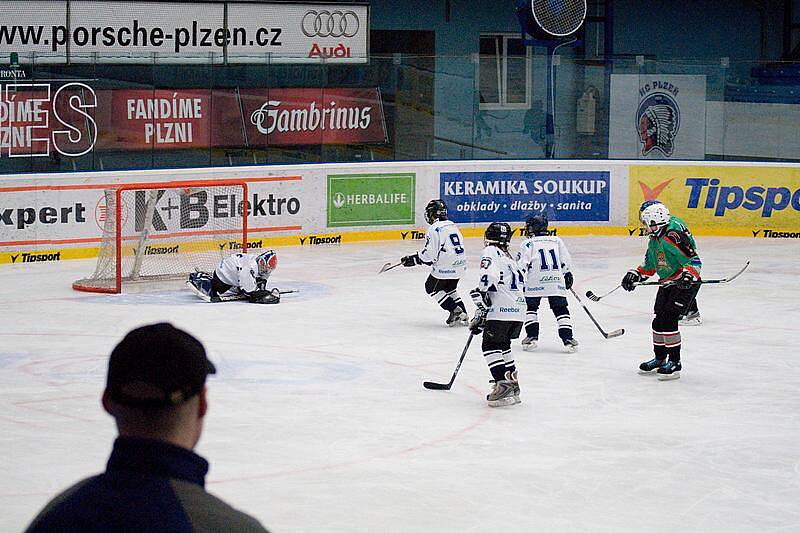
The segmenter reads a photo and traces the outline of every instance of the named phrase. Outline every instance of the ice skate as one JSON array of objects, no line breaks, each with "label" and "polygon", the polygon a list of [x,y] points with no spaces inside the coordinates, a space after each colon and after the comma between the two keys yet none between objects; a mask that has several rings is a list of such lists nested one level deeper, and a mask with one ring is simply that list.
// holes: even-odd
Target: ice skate
[{"label": "ice skate", "polygon": [[577,340],[573,338],[563,340],[565,349],[568,353],[574,353],[578,350],[578,346],[579,344]]},{"label": "ice skate", "polygon": [[680,361],[666,361],[657,369],[658,379],[663,381],[670,380],[679,379],[682,366]]},{"label": "ice skate", "polygon": [[643,375],[647,375],[655,372],[665,361],[654,358],[640,364],[639,369],[639,374]]},{"label": "ice skate", "polygon": [[529,336],[524,338],[521,342],[524,351],[532,351],[536,349],[537,345],[538,339]]},{"label": "ice skate", "polygon": [[469,318],[465,310],[461,307],[457,307],[451,311],[449,317],[447,318],[446,323],[449,327],[462,326],[467,326],[469,323]]},{"label": "ice skate", "polygon": [[679,317],[679,325],[684,326],[697,326],[701,324],[702,320],[699,311],[695,311],[686,314]]},{"label": "ice skate", "polygon": [[520,394],[520,388],[518,380],[518,374],[516,370],[509,375],[508,371],[506,374],[510,377],[510,382],[511,380],[514,390],[514,397],[516,403],[521,403]]},{"label": "ice skate", "polygon": [[519,395],[519,387],[515,371],[513,375],[507,371],[503,380],[496,381],[493,388],[487,396],[487,401],[490,407],[497,407],[514,405],[521,402]]}]

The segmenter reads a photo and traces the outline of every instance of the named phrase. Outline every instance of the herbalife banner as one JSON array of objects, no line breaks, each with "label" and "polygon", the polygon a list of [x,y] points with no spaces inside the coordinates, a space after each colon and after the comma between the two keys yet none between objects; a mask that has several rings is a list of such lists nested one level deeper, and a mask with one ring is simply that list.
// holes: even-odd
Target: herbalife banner
[{"label": "herbalife banner", "polygon": [[611,94],[609,136],[609,158],[644,159],[705,159],[705,130],[706,78],[702,75],[611,75]]}]

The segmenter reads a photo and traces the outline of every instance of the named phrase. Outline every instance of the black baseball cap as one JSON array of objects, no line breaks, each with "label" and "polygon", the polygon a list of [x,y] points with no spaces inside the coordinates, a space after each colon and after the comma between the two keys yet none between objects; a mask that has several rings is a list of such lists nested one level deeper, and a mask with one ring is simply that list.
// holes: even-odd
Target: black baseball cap
[{"label": "black baseball cap", "polygon": [[109,361],[106,390],[113,401],[119,404],[140,408],[178,405],[198,394],[202,389],[207,375],[216,373],[215,367],[208,359],[203,345],[192,335],[167,323],[157,323],[136,328],[128,333],[112,352]]}]

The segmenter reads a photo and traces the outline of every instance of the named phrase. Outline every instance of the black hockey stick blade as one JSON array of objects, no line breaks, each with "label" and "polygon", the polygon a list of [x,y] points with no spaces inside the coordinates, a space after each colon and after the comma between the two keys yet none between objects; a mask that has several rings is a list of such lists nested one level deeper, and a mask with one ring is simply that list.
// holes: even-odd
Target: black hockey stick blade
[{"label": "black hockey stick blade", "polygon": [[573,288],[568,289],[571,291],[575,298],[584,310],[590,319],[604,338],[606,339],[618,337],[624,334],[624,329],[618,329],[610,332],[606,332],[597,321],[575,291]]},{"label": "black hockey stick blade", "polygon": [[435,390],[450,390],[458,373],[467,353],[470,345],[475,334],[471,332],[460,357],[449,382],[445,384],[427,381],[422,384],[426,389]]},{"label": "black hockey stick blade", "polygon": [[279,294],[283,295],[284,294],[298,293],[301,291],[298,289],[289,289],[285,290],[279,290]]},{"label": "black hockey stick blade", "polygon": [[402,263],[397,263],[393,264],[390,262],[386,262],[378,272],[379,274],[400,266],[401,266]]},{"label": "black hockey stick blade", "polygon": [[426,381],[422,384],[426,389],[435,390],[449,390],[453,386],[449,383],[445,384],[446,383],[439,383]]},{"label": "black hockey stick blade", "polygon": [[603,298],[607,297],[621,287],[621,285],[617,285],[615,288],[603,295],[599,296],[593,293],[591,290],[586,292],[586,296],[591,300],[596,302],[601,300]]}]

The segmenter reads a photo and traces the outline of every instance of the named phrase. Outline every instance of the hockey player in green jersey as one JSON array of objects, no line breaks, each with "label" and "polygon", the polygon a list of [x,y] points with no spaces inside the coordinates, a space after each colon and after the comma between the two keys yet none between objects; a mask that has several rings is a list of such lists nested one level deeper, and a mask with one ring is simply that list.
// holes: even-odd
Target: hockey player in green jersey
[{"label": "hockey player in green jersey", "polygon": [[655,316],[652,323],[654,358],[640,364],[640,374],[649,374],[656,371],[660,380],[678,379],[681,369],[681,337],[678,327],[679,316],[686,314],[699,289],[701,263],[692,234],[682,220],[671,215],[667,207],[659,201],[646,201],[640,208],[640,220],[650,233],[648,247],[641,265],[625,274],[620,285],[627,291],[635,290],[635,284],[657,274],[662,285],[658,290],[654,307]]}]

